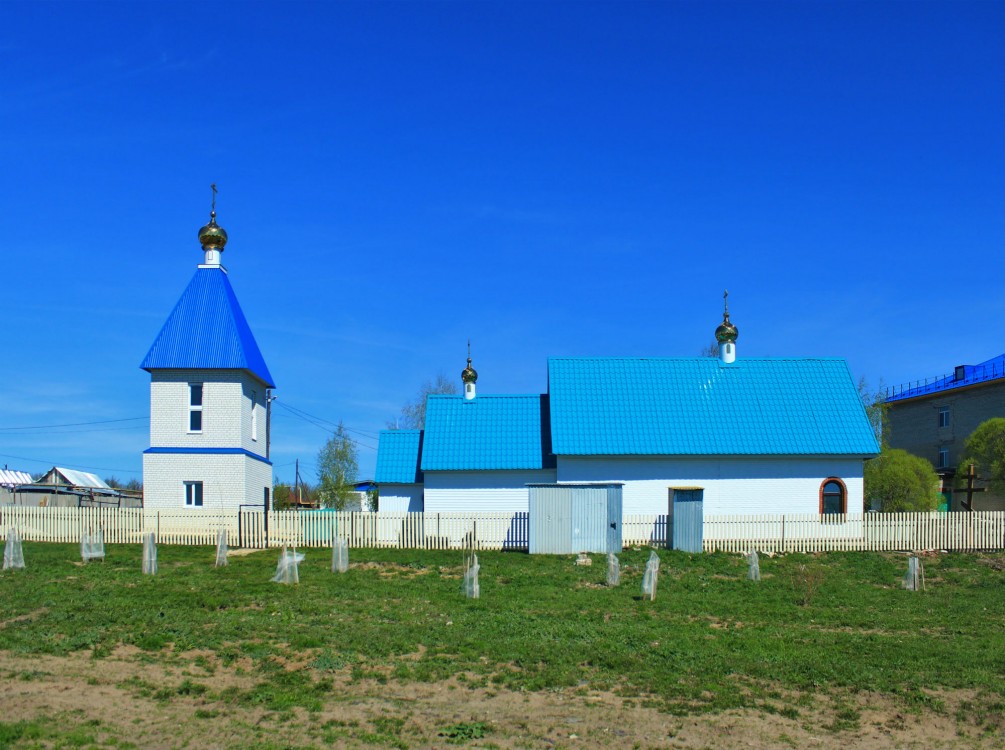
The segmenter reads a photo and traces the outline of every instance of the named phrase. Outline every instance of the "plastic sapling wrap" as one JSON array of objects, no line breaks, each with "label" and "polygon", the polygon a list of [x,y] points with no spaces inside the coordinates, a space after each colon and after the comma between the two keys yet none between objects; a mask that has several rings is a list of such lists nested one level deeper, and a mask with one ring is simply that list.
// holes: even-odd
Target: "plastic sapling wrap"
[{"label": "plastic sapling wrap", "polygon": [[617,556],[613,553],[609,553],[607,557],[607,585],[610,587],[615,587],[619,585],[620,579],[620,564]]},{"label": "plastic sapling wrap", "polygon": [[8,532],[4,549],[3,564],[3,569],[25,569],[22,544],[20,536],[16,529],[12,528]]},{"label": "plastic sapling wrap", "polygon": [[103,535],[103,530],[99,530],[81,535],[81,556],[84,563],[89,562],[91,560],[104,560],[105,554]]},{"label": "plastic sapling wrap", "polygon": [[751,551],[746,557],[749,567],[747,577],[749,580],[756,581],[760,581],[761,579],[759,564],[759,558],[756,551]]},{"label": "plastic sapling wrap", "polygon": [[656,595],[658,574],[660,561],[658,556],[655,551],[651,553],[646,565],[642,583],[642,592],[643,598],[647,598],[651,601],[655,599]]},{"label": "plastic sapling wrap", "polygon": [[903,587],[908,590],[913,591],[923,590],[924,586],[924,570],[918,557],[914,556],[908,558],[908,568],[903,580]]},{"label": "plastic sapling wrap", "polygon": [[225,529],[220,529],[218,533],[217,539],[215,567],[227,566],[228,562],[228,556],[227,533]]},{"label": "plastic sapling wrap", "polygon": [[298,565],[305,559],[304,555],[296,552],[295,548],[291,550],[284,546],[282,549],[275,575],[271,580],[274,582],[288,584],[295,584],[299,583],[299,574]]},{"label": "plastic sapling wrap", "polygon": [[143,555],[142,570],[143,574],[156,575],[158,570],[157,555],[157,550],[154,533],[144,534],[143,549]]},{"label": "plastic sapling wrap", "polygon": [[348,540],[340,538],[333,538],[332,545],[332,572],[336,572],[343,573],[348,571],[349,567],[349,555]]},{"label": "plastic sapling wrap", "polygon": [[464,593],[467,598],[480,599],[479,574],[480,568],[476,554],[472,554],[466,562],[463,583]]}]

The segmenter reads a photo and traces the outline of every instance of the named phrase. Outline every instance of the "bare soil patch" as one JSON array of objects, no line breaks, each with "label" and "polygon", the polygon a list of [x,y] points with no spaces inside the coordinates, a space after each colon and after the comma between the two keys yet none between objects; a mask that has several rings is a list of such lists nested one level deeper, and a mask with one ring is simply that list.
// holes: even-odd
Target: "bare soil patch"
[{"label": "bare soil patch", "polygon": [[[236,690],[248,690],[261,679],[250,663],[223,665],[208,652],[176,653],[168,663],[151,661],[141,650],[120,648],[107,658],[95,659],[83,653],[65,657],[29,656],[0,652],[6,724],[40,720],[70,729],[89,726],[99,748],[127,742],[149,749],[187,747],[247,748],[251,747],[440,748],[450,745],[477,748],[798,748],[887,750],[897,748],[1005,748],[1005,739],[957,716],[955,708],[976,696],[941,692],[931,697],[945,708],[912,711],[884,696],[862,694],[802,696],[782,692],[762,709],[677,717],[659,710],[658,703],[581,689],[528,693],[468,687],[462,678],[433,683],[351,681],[347,673],[337,673],[319,711],[273,711],[227,698]],[[285,669],[310,669],[303,664],[286,664]]]}]

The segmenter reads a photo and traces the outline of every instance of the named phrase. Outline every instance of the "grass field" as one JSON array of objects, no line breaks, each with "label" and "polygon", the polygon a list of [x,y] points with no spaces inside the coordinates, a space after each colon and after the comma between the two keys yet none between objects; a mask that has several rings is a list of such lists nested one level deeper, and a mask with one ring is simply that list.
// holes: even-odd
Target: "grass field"
[{"label": "grass field", "polygon": [[[573,558],[496,552],[481,553],[481,599],[468,601],[461,594],[461,553],[351,550],[349,573],[331,574],[329,550],[307,550],[296,587],[270,583],[278,555],[274,550],[231,556],[228,567],[214,568],[211,548],[160,547],[158,575],[142,576],[140,546],[108,546],[106,562],[81,565],[74,545],[24,544],[27,569],[0,573],[0,650],[19,660],[86,656],[97,675],[103,661],[127,652],[135,663],[158,667],[120,680],[114,687],[140,700],[201,706],[206,719],[233,705],[280,717],[322,715],[336,694],[344,696],[354,684],[374,686],[444,683],[480,691],[603,693],[674,717],[747,708],[797,721],[811,712],[816,695],[836,700],[829,731],[856,728],[861,715],[850,695],[881,695],[912,715],[938,714],[965,720],[976,734],[1005,731],[1005,555],[942,555],[925,557],[926,592],[903,591],[906,556],[869,553],[761,558],[762,581],[746,581],[746,563],[736,555],[691,555],[663,550],[656,601],[641,600],[640,585],[648,549],[623,553],[620,587],[605,587],[605,559],[595,554],[592,566],[576,566]],[[0,723],[0,746],[103,746],[93,733],[77,743],[67,731],[48,738],[35,718],[9,716]],[[472,719],[434,728],[443,743],[494,743],[485,726]],[[401,725],[379,726],[338,730],[367,744],[412,747]],[[35,677],[22,667],[1,677],[27,682]],[[218,679],[228,669],[242,679]]]}]

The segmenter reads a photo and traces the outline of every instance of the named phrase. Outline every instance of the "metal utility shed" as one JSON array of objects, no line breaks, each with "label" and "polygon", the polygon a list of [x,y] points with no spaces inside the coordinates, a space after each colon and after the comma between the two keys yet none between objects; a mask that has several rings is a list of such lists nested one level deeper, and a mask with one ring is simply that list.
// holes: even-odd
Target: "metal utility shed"
[{"label": "metal utility shed", "polygon": [[622,550],[622,483],[602,484],[529,484],[529,553],[534,554],[566,554],[584,552],[617,553]]}]

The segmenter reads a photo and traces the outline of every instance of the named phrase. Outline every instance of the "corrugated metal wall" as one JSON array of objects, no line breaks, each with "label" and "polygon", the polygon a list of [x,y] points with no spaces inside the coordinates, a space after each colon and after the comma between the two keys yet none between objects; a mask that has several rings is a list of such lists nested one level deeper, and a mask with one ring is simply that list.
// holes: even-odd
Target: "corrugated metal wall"
[{"label": "corrugated metal wall", "polygon": [[621,484],[600,485],[530,485],[529,490],[529,552],[533,554],[567,554],[583,552],[621,552]]},{"label": "corrugated metal wall", "polygon": [[703,552],[703,489],[699,487],[688,487],[686,488],[670,488],[669,494],[668,536],[667,543],[668,548],[689,552]]}]

